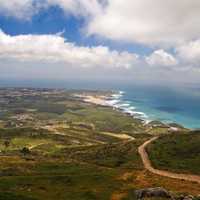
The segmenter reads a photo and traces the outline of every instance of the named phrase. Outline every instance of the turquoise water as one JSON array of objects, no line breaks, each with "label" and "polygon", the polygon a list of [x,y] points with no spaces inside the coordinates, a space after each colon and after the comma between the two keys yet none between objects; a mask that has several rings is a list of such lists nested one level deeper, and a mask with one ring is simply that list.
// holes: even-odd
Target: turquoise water
[{"label": "turquoise water", "polygon": [[200,89],[191,87],[180,88],[180,87],[175,88],[142,86],[131,86],[127,87],[121,88],[124,92],[120,99],[123,108],[126,112],[131,111],[129,112],[135,114],[139,117],[147,121],[158,120],[167,123],[175,122],[189,128],[200,128]]}]

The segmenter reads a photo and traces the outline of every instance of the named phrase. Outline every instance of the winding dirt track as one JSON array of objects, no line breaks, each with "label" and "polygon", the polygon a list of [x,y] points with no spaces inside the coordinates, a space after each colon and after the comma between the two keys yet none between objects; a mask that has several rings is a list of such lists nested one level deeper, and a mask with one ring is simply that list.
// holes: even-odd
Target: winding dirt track
[{"label": "winding dirt track", "polygon": [[147,145],[159,138],[158,137],[154,137],[149,140],[143,143],[138,149],[138,151],[140,155],[145,168],[149,171],[153,173],[158,175],[167,177],[176,179],[180,179],[182,180],[196,182],[200,184],[200,176],[196,175],[184,174],[175,173],[163,170],[161,170],[153,168],[153,167],[150,160],[146,150]]}]

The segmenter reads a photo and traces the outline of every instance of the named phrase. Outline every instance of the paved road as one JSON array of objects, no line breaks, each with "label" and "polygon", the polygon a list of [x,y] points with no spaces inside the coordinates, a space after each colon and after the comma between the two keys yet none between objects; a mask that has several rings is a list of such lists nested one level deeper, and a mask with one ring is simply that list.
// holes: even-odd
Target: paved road
[{"label": "paved road", "polygon": [[150,160],[146,150],[147,145],[159,138],[158,137],[154,137],[149,140],[143,143],[138,149],[138,151],[140,155],[143,162],[145,168],[151,172],[158,175],[172,178],[184,180],[189,181],[200,183],[200,176],[196,175],[184,174],[175,173],[163,170],[161,170],[153,168],[153,167]]}]

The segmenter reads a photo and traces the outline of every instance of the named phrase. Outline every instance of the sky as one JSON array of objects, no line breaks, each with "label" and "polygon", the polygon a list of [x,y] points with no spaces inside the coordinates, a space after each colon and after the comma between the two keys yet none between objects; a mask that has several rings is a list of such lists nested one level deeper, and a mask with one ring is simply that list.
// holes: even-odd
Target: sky
[{"label": "sky", "polygon": [[35,80],[39,79],[56,81],[63,80],[84,80],[106,82],[106,81],[115,82],[147,83],[164,84],[181,84],[185,83],[196,84],[200,84],[200,1],[196,0],[170,0],[166,1],[154,0],[43,0],[0,0],[0,80]]}]

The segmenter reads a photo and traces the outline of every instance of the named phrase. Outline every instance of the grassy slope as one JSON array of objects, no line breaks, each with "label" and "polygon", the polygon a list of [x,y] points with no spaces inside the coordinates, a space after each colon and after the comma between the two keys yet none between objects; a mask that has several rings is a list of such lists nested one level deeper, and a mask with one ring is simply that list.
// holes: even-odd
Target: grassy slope
[{"label": "grassy slope", "polygon": [[[43,155],[38,154],[38,150],[33,151],[32,154],[25,157],[21,155],[0,156],[0,169],[1,173],[0,182],[0,200],[22,200],[28,199],[41,200],[45,199],[52,200],[56,199],[63,200],[71,199],[76,200],[93,200],[98,199],[105,200],[109,199],[115,191],[119,191],[123,186],[124,182],[119,179],[120,174],[127,170],[137,170],[142,169],[142,164],[137,153],[137,146],[143,141],[137,142],[134,141],[129,143],[125,143],[101,145],[90,147],[69,148],[56,152],[55,153],[44,157]],[[26,158],[31,158],[31,160],[26,160]]]},{"label": "grassy slope", "polygon": [[161,169],[165,169],[178,172],[182,172],[196,174],[200,174],[200,167],[199,169],[200,163],[200,134],[196,133],[195,134],[175,135],[171,135],[165,136],[160,138],[151,145],[150,145],[148,149],[150,157],[154,166],[157,168]]},{"label": "grassy slope", "polygon": [[[76,147],[70,148],[66,147],[55,151],[52,150],[53,145],[60,142],[59,138],[53,138],[47,133],[44,135],[39,135],[29,136],[30,133],[35,131],[31,129],[22,129],[18,128],[7,131],[7,134],[12,138],[10,146],[6,149],[1,143],[1,148],[6,152],[2,152],[0,159],[0,170],[1,174],[0,181],[0,200],[33,200],[41,200],[45,199],[52,200],[57,199],[62,200],[66,199],[81,200],[110,199],[114,191],[119,191],[123,184],[118,178],[126,169],[137,170],[142,168],[142,164],[137,153],[137,146],[142,143],[144,139],[139,137],[137,141],[126,143],[118,141],[118,143],[100,145],[88,147]],[[44,136],[48,139],[45,142],[51,142],[50,146],[41,145],[31,150],[31,154],[25,157],[18,151],[24,146],[40,143],[44,141]],[[4,133],[2,137],[2,143],[4,140]],[[26,158],[32,159],[27,161]]]},{"label": "grassy slope", "polygon": [[[89,200],[100,199],[104,200],[109,198],[114,190],[121,187],[119,181],[115,180],[116,171],[111,169],[100,169],[87,165],[67,164],[59,163],[55,164],[51,163],[41,163],[34,169],[39,175],[29,176],[2,177],[0,180],[0,188],[1,194],[0,199],[4,200],[9,199],[17,200],[33,198],[33,199],[42,200],[44,199],[53,200],[57,199],[62,200],[70,199],[77,200],[83,200],[81,199]],[[4,195],[9,197],[3,198]],[[22,195],[25,198],[21,198]]]}]

